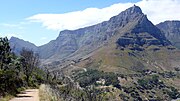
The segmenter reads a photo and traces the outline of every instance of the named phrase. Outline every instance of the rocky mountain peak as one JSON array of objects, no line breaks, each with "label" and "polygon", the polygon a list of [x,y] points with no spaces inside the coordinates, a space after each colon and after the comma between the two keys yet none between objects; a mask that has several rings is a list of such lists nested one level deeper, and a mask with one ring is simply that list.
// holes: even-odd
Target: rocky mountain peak
[{"label": "rocky mountain peak", "polygon": [[[141,9],[137,6],[134,5],[134,6],[128,9],[121,13],[125,14],[124,17],[128,17],[126,19],[128,18],[128,23],[130,23],[134,25],[134,27],[130,28],[130,33],[125,33],[117,42],[120,46],[127,47],[131,46],[131,49],[136,50],[143,50],[145,45],[145,47],[149,46],[148,47],[152,45],[159,46],[167,46],[172,44],[165,38],[164,33],[157,28],[151,21],[149,21],[146,15],[142,13]],[[139,48],[140,47],[142,48]]]},{"label": "rocky mountain peak", "polygon": [[141,13],[142,15],[142,11],[140,7],[135,5],[129,8],[124,12],[127,12],[128,14],[137,13]]}]

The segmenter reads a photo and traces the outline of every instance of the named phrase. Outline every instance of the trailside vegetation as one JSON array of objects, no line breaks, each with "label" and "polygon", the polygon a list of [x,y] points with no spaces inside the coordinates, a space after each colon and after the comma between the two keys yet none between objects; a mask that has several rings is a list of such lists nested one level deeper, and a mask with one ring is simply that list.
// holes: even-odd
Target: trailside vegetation
[{"label": "trailside vegetation", "polygon": [[39,55],[30,50],[24,49],[23,48],[19,56],[15,55],[11,50],[7,37],[3,38],[0,38],[0,98],[7,95],[14,95],[20,91],[23,89],[21,88],[32,87],[36,87],[45,80],[45,75],[46,75],[44,71],[38,67],[39,63]]}]

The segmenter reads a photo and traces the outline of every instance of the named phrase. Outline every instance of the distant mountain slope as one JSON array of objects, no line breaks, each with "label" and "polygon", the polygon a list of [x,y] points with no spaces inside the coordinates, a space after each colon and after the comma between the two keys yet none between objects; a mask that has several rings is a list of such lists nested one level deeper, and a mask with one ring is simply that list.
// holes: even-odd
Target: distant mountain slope
[{"label": "distant mountain slope", "polygon": [[23,47],[27,49],[32,50],[36,52],[37,52],[38,48],[37,50],[38,47],[35,45],[27,41],[25,41],[21,39],[15,37],[11,37],[9,41],[10,43],[10,45],[13,50],[16,54],[19,54]]},{"label": "distant mountain slope", "polygon": [[173,45],[180,49],[180,21],[167,21],[163,22],[159,24],[155,25],[164,32],[166,37],[167,37],[168,41],[169,39]]}]

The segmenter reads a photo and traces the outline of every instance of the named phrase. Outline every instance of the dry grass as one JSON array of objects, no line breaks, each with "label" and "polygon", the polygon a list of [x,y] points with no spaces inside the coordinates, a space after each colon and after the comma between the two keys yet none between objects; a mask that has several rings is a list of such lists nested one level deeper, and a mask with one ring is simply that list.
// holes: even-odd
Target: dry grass
[{"label": "dry grass", "polygon": [[54,95],[52,90],[48,85],[42,84],[39,89],[39,93],[40,101],[62,101],[60,99],[56,99],[58,98]]},{"label": "dry grass", "polygon": [[15,96],[9,95],[6,96],[2,98],[0,96],[0,101],[8,101],[14,97]]}]

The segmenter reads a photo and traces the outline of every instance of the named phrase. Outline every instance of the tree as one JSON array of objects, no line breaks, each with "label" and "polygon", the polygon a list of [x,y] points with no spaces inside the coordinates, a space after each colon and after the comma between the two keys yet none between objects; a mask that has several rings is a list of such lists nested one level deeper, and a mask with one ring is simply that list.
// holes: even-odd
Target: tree
[{"label": "tree", "polygon": [[10,57],[11,51],[9,43],[7,37],[3,38],[0,38],[0,69],[2,69],[3,70],[8,68],[8,64],[11,62],[11,58]]},{"label": "tree", "polygon": [[25,87],[28,83],[28,86],[38,87],[37,86],[44,81],[45,73],[42,69],[38,68],[37,68],[39,64],[39,55],[33,52],[34,51],[27,50],[23,48],[21,52],[21,56],[18,56],[12,52],[7,38],[0,38],[0,97],[9,94],[13,95],[19,92],[21,87]]},{"label": "tree", "polygon": [[22,60],[21,60],[23,67],[24,74],[26,75],[26,81],[29,86],[29,81],[31,76],[32,76],[33,71],[38,67],[40,60],[39,59],[39,55],[38,54],[33,52],[32,50],[28,50],[24,48],[23,48],[21,52],[20,53],[21,57],[22,55]]},{"label": "tree", "polygon": [[12,93],[17,91],[17,88],[21,86],[21,82],[22,80],[20,76],[19,75],[21,71],[20,72],[21,64],[20,66],[19,61],[16,55],[12,54],[11,50],[7,37],[4,38],[0,38],[0,96],[2,93],[2,95],[6,93]]}]

